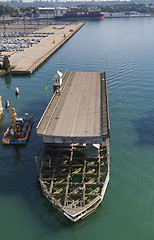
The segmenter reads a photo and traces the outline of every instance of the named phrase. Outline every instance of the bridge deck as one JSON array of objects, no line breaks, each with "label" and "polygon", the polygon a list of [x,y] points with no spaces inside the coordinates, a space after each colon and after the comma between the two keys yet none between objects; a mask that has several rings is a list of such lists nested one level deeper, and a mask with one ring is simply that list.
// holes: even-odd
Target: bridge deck
[{"label": "bridge deck", "polygon": [[44,142],[53,143],[101,143],[103,139],[109,137],[109,129],[108,108],[107,103],[106,82],[105,75],[97,72],[70,72],[65,76],[62,94],[55,93],[55,95],[49,104],[46,111],[37,127],[37,133],[44,136]]}]

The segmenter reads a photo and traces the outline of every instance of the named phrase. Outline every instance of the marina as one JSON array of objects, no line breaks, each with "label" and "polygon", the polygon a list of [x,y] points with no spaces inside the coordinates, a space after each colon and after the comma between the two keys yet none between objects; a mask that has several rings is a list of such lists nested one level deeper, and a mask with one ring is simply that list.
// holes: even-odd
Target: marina
[{"label": "marina", "polygon": [[96,210],[96,209],[102,201],[109,181],[109,142],[110,130],[106,81],[106,73],[90,72],[70,72],[66,71],[64,75],[59,89],[56,90],[43,115],[37,127],[37,134],[43,137],[43,141],[45,145],[43,155],[37,159],[37,166],[39,174],[39,179],[43,193],[53,205],[59,210],[70,220],[74,222],[84,218]]}]

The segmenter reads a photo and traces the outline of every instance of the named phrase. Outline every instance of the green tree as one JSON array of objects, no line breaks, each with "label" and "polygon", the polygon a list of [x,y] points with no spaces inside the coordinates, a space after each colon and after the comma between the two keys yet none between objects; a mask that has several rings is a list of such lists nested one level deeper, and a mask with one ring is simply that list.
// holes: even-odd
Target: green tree
[{"label": "green tree", "polygon": [[10,62],[8,56],[4,56],[3,65],[3,69],[6,71],[8,71],[10,67]]}]

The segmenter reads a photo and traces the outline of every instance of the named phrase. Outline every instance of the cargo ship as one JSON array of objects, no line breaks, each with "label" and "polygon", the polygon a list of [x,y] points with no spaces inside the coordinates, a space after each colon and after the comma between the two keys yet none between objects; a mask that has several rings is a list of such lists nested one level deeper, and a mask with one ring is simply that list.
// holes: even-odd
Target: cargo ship
[{"label": "cargo ship", "polygon": [[87,20],[85,19],[89,20],[102,19],[104,18],[104,13],[103,13],[99,11],[93,11],[87,12],[89,11],[84,12],[86,11],[82,12],[78,12],[74,10],[70,10],[72,11],[69,11],[61,16],[55,16],[55,20],[79,20],[77,19],[82,20]]},{"label": "cargo ship", "polygon": [[33,117],[31,116],[28,120],[28,115],[26,112],[25,117],[26,118],[18,117],[17,119],[16,115],[15,110],[16,109],[12,108],[12,124],[7,128],[6,132],[5,132],[2,140],[3,144],[8,144],[6,145],[13,144],[26,144],[27,141],[30,133],[33,121],[32,122]]}]

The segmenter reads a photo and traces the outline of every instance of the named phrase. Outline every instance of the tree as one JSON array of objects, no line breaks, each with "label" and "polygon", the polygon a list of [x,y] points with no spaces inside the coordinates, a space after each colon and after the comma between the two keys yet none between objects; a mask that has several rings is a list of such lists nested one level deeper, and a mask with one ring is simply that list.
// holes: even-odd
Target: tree
[{"label": "tree", "polygon": [[8,56],[4,56],[3,63],[3,69],[6,71],[8,71],[10,67],[10,62]]}]

